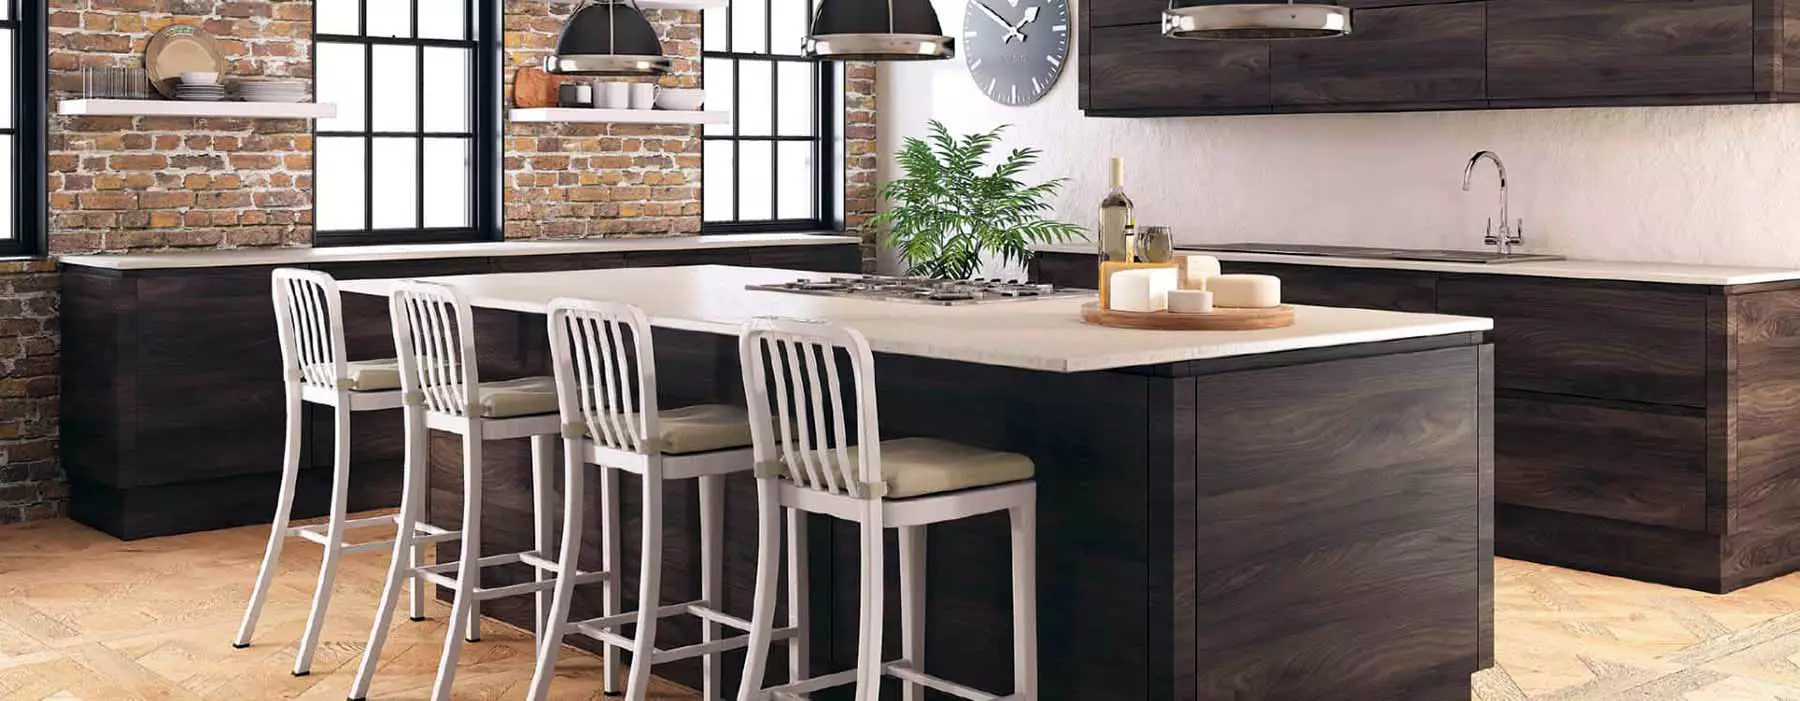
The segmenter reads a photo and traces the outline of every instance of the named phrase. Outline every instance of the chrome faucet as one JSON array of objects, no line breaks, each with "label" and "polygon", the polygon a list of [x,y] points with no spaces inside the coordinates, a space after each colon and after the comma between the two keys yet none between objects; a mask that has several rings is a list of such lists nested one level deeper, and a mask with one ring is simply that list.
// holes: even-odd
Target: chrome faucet
[{"label": "chrome faucet", "polygon": [[1483,244],[1496,247],[1501,255],[1511,255],[1515,246],[1522,244],[1524,227],[1522,217],[1517,223],[1515,228],[1510,217],[1508,191],[1508,181],[1506,168],[1500,157],[1492,151],[1484,150],[1476,153],[1468,162],[1465,171],[1462,189],[1466,192],[1470,191],[1473,173],[1476,167],[1484,158],[1492,161],[1498,171],[1500,202],[1500,224],[1498,230],[1494,230],[1493,219],[1489,218]]}]

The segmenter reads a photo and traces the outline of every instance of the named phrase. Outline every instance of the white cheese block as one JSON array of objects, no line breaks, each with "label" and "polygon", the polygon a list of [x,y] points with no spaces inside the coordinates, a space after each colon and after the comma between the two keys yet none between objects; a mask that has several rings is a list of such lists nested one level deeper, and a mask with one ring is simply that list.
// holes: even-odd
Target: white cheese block
[{"label": "white cheese block", "polygon": [[1209,278],[1218,276],[1222,274],[1221,264],[1218,258],[1212,256],[1198,255],[1189,255],[1184,257],[1187,276],[1183,286],[1187,289],[1196,290],[1205,290],[1205,281]]},{"label": "white cheese block", "polygon": [[1252,274],[1223,274],[1207,279],[1207,290],[1213,293],[1213,302],[1217,307],[1238,308],[1273,308],[1281,305],[1280,280],[1275,276]]},{"label": "white cheese block", "polygon": [[1148,313],[1168,310],[1168,293],[1179,289],[1179,272],[1176,268],[1126,269],[1114,273],[1109,284],[1110,309],[1116,311]]},{"label": "white cheese block", "polygon": [[1168,295],[1168,310],[1173,313],[1184,313],[1195,314],[1210,313],[1214,311],[1214,295],[1210,291],[1191,289],[1171,291]]}]

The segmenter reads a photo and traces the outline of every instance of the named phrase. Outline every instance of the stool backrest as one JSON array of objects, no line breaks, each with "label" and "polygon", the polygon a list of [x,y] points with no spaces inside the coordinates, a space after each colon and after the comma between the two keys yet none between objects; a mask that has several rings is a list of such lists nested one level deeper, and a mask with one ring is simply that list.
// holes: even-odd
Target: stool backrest
[{"label": "stool backrest", "polygon": [[429,411],[463,417],[476,415],[478,381],[471,306],[461,291],[449,286],[421,281],[406,281],[398,284],[390,294],[390,314],[403,391],[409,404],[416,402]]},{"label": "stool backrest", "polygon": [[640,308],[625,303],[562,298],[549,303],[550,339],[560,414],[567,436],[570,430],[581,430],[598,445],[629,452],[655,455],[663,448],[650,438],[660,436],[652,333],[650,323]]},{"label": "stool backrest", "polygon": [[340,294],[336,281],[328,274],[306,270],[283,268],[272,272],[272,296],[277,320],[284,375],[306,386],[335,390],[342,385],[347,374]]},{"label": "stool backrest", "polygon": [[[879,449],[879,430],[875,396],[872,353],[864,336],[852,328],[827,322],[761,317],[746,324],[740,337],[740,355],[759,477],[769,477],[770,468],[778,464],[789,479],[805,488],[865,499],[880,499],[883,495]],[[847,366],[850,377],[842,377],[839,363]]]}]

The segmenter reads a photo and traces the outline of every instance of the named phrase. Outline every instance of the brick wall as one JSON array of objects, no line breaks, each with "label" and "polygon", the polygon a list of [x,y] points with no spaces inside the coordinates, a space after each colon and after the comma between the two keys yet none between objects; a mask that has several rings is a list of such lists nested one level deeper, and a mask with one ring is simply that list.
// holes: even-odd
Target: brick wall
[{"label": "brick wall", "polygon": [[54,263],[47,261],[0,261],[0,524],[59,516],[65,513],[67,490],[56,456],[56,423],[59,403],[57,365],[57,279]]}]

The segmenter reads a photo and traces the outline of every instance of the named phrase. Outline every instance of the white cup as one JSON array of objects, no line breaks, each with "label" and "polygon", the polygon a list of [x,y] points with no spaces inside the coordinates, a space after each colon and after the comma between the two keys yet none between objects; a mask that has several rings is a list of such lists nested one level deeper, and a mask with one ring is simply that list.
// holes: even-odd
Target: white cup
[{"label": "white cup", "polygon": [[635,83],[630,85],[630,108],[637,110],[653,109],[657,92],[657,85],[650,83]]},{"label": "white cup", "polygon": [[179,78],[182,85],[194,86],[201,85],[218,85],[220,74],[216,72],[185,72],[180,74]]},{"label": "white cup", "polygon": [[629,107],[630,95],[630,83],[613,81],[599,84],[595,96],[595,107],[606,109],[625,109]]}]

